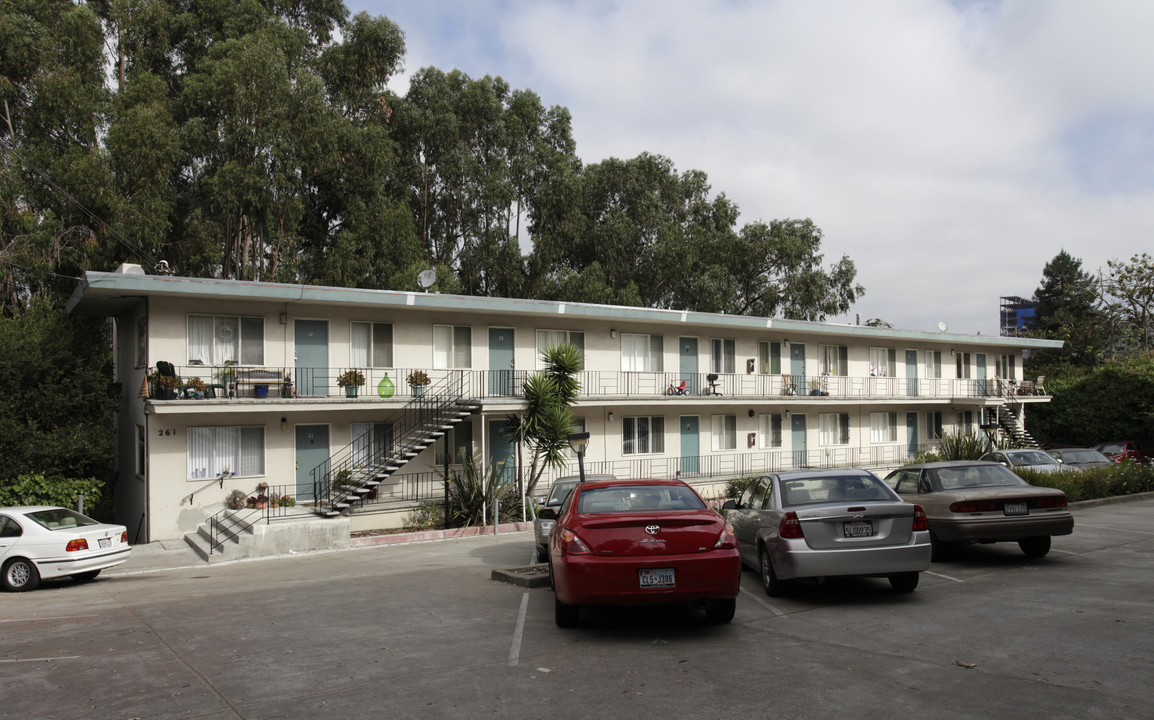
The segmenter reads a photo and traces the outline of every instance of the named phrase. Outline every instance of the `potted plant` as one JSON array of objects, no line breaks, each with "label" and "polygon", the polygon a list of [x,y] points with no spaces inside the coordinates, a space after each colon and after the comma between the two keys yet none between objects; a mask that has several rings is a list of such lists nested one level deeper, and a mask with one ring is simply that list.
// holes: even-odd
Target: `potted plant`
[{"label": "potted plant", "polygon": [[424,395],[425,389],[430,383],[430,379],[427,373],[422,370],[414,370],[405,378],[412,388],[414,397],[420,397]]},{"label": "potted plant", "polygon": [[178,377],[162,375],[154,372],[149,379],[151,390],[151,395],[152,399],[167,400],[175,399],[179,385],[179,381]]},{"label": "potted plant", "polygon": [[194,377],[187,382],[185,388],[185,394],[186,398],[204,399],[207,391],[207,386],[200,377]]},{"label": "potted plant", "polygon": [[296,502],[294,497],[287,495],[285,495],[280,498],[280,503],[282,507],[291,507],[295,506]]},{"label": "potted plant", "polygon": [[350,398],[358,397],[359,387],[365,385],[365,377],[359,370],[353,369],[349,369],[337,377],[337,385],[345,388],[346,396]]},{"label": "potted plant", "polygon": [[229,509],[236,510],[244,509],[246,502],[246,495],[242,490],[234,489],[226,497],[226,505]]},{"label": "potted plant", "polygon": [[268,505],[269,499],[266,494],[261,493],[256,496],[254,500],[254,505],[255,509],[266,509]]}]

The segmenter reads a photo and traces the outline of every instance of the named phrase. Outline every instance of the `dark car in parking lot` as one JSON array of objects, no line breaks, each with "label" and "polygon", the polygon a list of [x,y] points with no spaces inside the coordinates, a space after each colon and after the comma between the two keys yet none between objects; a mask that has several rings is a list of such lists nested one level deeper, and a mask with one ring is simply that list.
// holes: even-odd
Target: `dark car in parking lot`
[{"label": "dark car in parking lot", "polygon": [[1147,464],[1151,462],[1152,454],[1148,449],[1141,446],[1136,442],[1131,440],[1124,441],[1110,441],[1097,444],[1094,448],[1115,462],[1121,462],[1125,460],[1131,460],[1138,463]]},{"label": "dark car in parking lot", "polygon": [[925,508],[935,559],[940,559],[951,543],[973,543],[1017,542],[1022,551],[1029,557],[1043,557],[1050,551],[1052,536],[1073,533],[1074,519],[1068,508],[1065,493],[1059,489],[1033,486],[999,463],[978,461],[946,461],[909,465],[892,471],[885,480],[902,498]]},{"label": "dark car in parking lot", "polygon": [[1056,448],[1048,451],[1050,455],[1059,461],[1066,469],[1085,470],[1100,467],[1109,467],[1113,461],[1097,450],[1090,448]]}]

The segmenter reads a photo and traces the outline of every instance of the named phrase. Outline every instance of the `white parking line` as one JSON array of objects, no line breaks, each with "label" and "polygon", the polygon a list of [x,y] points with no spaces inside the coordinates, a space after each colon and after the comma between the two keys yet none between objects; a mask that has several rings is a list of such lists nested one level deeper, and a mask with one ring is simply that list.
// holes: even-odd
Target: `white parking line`
[{"label": "white parking line", "polygon": [[97,617],[93,614],[87,614],[89,615],[67,616],[43,617],[38,617],[18,619],[12,619],[0,620],[0,623],[16,622],[20,622],[24,623],[29,622],[56,620],[68,620],[82,618]]},{"label": "white parking line", "polygon": [[953,581],[959,583],[963,583],[966,581],[946,575],[930,571],[922,571],[929,575],[942,578]]},{"label": "white parking line", "polygon": [[785,616],[784,612],[778,609],[760,597],[742,587],[740,591],[773,613],[778,616]]},{"label": "white parking line", "polygon": [[527,592],[523,595],[513,638],[508,663],[509,666],[517,666],[519,662],[519,657],[523,634],[524,624],[527,612],[527,607],[529,600],[529,593]]},{"label": "white parking line", "polygon": [[60,656],[56,657],[32,658],[6,659],[0,660],[0,663],[34,662],[40,662],[70,659],[80,659],[84,656]]}]

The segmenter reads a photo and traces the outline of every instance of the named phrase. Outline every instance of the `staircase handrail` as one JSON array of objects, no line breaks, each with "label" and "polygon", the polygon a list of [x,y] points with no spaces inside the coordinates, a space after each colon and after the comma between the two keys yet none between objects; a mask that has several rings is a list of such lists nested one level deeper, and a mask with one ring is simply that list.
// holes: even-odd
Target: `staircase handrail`
[{"label": "staircase handrail", "polygon": [[[462,370],[450,373],[428,388],[422,397],[415,397],[401,408],[399,419],[393,422],[393,440],[389,443],[370,443],[368,456],[358,456],[363,449],[357,446],[359,438],[354,439],[312,470],[314,501],[317,508],[337,509],[336,505],[348,499],[365,480],[411,452],[419,452],[416,448],[427,446],[428,433],[437,430],[428,426],[430,420],[443,418],[449,409],[458,405],[464,398],[465,374]],[[352,480],[359,473],[359,481]]]}]

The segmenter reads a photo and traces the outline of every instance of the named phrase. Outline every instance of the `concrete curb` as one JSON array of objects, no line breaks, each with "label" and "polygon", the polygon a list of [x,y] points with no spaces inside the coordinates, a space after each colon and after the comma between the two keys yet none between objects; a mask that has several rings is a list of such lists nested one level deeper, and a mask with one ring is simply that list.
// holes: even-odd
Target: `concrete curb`
[{"label": "concrete curb", "polygon": [[533,588],[548,587],[550,583],[550,573],[548,564],[537,564],[523,567],[503,569],[492,569],[491,574],[491,579],[512,584],[520,587]]},{"label": "concrete curb", "polygon": [[351,538],[351,548],[360,548],[424,542],[453,539],[486,535],[495,535],[528,531],[532,529],[532,522],[518,522],[500,524],[495,532],[492,526],[480,527],[455,528],[444,530],[435,530]]},{"label": "concrete curb", "polygon": [[1106,497],[1074,502],[1068,504],[1071,510],[1096,507],[1096,506],[1116,504],[1125,502],[1154,499],[1154,492],[1132,494]]}]

